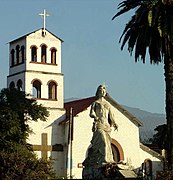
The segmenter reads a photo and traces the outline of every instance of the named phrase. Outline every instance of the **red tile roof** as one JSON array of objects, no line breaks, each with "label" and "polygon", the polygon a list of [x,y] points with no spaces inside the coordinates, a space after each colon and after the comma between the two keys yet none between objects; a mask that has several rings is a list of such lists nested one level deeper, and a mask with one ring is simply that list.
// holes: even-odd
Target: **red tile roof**
[{"label": "red tile roof", "polygon": [[73,116],[77,116],[76,115],[84,110],[92,104],[96,99],[96,97],[88,97],[90,98],[81,99],[68,102],[67,101],[64,105],[65,110],[66,108],[66,118],[65,122],[69,120],[70,116],[70,110],[72,107],[73,111]]},{"label": "red tile roof", "polygon": [[[70,110],[72,107],[73,111],[73,117],[77,115],[79,113],[83,111],[89,107],[96,99],[96,97],[94,96],[92,97],[86,98],[72,101],[68,102],[67,101],[64,105],[65,110],[66,108],[66,119],[64,121],[60,122],[60,124],[63,123],[67,122],[70,118]],[[123,114],[130,120],[134,123],[138,125],[138,126],[142,126],[142,123],[135,117],[123,107],[119,104],[107,94],[105,98],[108,102],[109,102]]]}]

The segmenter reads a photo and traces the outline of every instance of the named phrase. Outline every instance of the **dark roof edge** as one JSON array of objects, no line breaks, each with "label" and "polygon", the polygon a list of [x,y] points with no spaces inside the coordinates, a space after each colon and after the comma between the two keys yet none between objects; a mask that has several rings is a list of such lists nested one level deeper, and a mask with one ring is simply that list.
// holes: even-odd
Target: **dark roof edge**
[{"label": "dark roof edge", "polygon": [[[119,104],[108,94],[107,94],[105,98],[107,101],[108,101],[115,107],[124,115],[130,120],[135,123],[137,123],[138,126],[143,126],[143,124],[134,116],[123,107]],[[74,103],[75,102],[81,102],[79,101],[90,99],[96,97],[94,96],[90,96],[92,97],[85,98],[74,100],[64,103],[65,104],[69,104],[69,105]]]},{"label": "dark roof edge", "polygon": [[[93,97],[90,97],[79,99],[74,100],[70,101],[64,103],[64,107],[66,110],[66,116],[65,120],[59,123],[59,125],[62,124],[66,124],[64,123],[68,122],[69,118],[69,112],[70,114],[69,110],[71,110],[68,108],[73,108],[74,110],[74,116],[75,116],[81,112],[90,105],[91,105],[92,101],[96,100],[95,99],[95,96],[91,96]],[[79,110],[77,107],[78,110],[76,111],[75,105],[80,103],[81,102],[84,101],[85,101],[87,102],[82,105],[84,107]]]},{"label": "dark roof edge", "polygon": [[164,158],[162,155],[157,152],[153,150],[141,143],[140,144],[140,148],[145,151],[152,155],[153,156],[157,157],[158,159],[163,160]]},{"label": "dark roof edge", "polygon": [[94,96],[90,96],[90,97],[78,99],[73,100],[65,102],[64,104],[68,104],[76,102],[81,102],[79,101],[90,99],[96,97]]},{"label": "dark roof edge", "polygon": [[139,126],[143,126],[142,122],[141,122],[127,110],[113,99],[108,93],[107,96],[104,98],[107,100],[121,112],[128,118],[131,120],[136,122]]},{"label": "dark roof edge", "polygon": [[[39,28],[41,29],[38,29],[29,33],[27,33],[27,34],[13,40],[8,42],[8,43],[12,43],[20,39],[22,39],[31,34],[36,32],[37,31],[41,30],[42,29],[43,31],[43,28]],[[46,28],[46,32],[47,31],[58,39],[63,43],[64,41],[60,38],[48,30]]]}]

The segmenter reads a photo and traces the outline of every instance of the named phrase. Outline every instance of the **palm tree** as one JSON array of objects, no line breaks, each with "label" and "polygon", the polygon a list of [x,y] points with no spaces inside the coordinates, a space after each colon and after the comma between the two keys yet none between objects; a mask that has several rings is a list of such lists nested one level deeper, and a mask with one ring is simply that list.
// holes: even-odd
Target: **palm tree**
[{"label": "palm tree", "polygon": [[167,150],[168,154],[168,163],[169,169],[173,170],[173,0],[123,0],[118,6],[119,11],[115,15],[112,19],[113,20],[119,16],[133,9],[135,10],[135,14],[131,18],[131,19],[126,25],[122,34],[120,38],[120,43],[123,38],[121,45],[121,50],[123,50],[125,44],[129,45],[128,46],[128,50],[131,55],[135,47],[135,62],[142,60],[144,64],[145,62],[146,53],[149,53],[150,61],[151,64],[158,64],[162,62],[164,63],[165,78],[166,88],[166,113],[168,132],[168,146]]}]

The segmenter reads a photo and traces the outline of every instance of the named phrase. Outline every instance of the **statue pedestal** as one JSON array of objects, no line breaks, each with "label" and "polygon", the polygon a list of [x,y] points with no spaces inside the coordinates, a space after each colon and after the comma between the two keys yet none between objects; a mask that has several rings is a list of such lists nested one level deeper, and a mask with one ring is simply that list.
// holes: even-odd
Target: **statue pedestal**
[{"label": "statue pedestal", "polygon": [[101,168],[96,167],[92,166],[93,167],[87,167],[83,168],[82,177],[82,179],[103,179],[103,175],[101,171]]},{"label": "statue pedestal", "polygon": [[116,164],[114,163],[109,163],[107,164],[106,164],[102,166],[96,166],[84,167],[83,170],[82,175],[82,179],[119,179],[117,168],[118,168]]},{"label": "statue pedestal", "polygon": [[113,180],[130,179],[141,179],[136,177],[138,176],[134,173],[134,171],[127,169],[122,169],[118,167],[116,163],[107,163],[107,164],[100,166],[92,166],[84,167],[83,170],[82,175],[82,179],[98,179]]}]

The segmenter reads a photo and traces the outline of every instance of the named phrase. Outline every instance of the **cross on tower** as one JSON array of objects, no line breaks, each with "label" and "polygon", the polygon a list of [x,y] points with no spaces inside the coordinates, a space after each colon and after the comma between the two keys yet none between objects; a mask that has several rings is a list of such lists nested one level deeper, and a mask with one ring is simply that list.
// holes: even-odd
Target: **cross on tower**
[{"label": "cross on tower", "polygon": [[47,35],[46,34],[46,30],[45,32],[46,26],[46,17],[50,15],[46,12],[45,8],[43,12],[43,13],[38,14],[41,16],[43,16],[43,36]]}]

